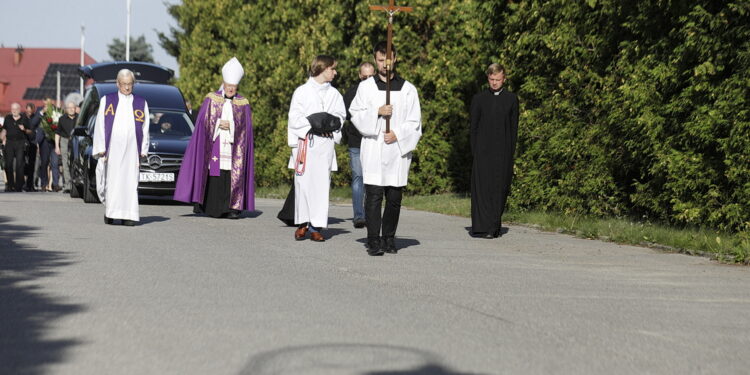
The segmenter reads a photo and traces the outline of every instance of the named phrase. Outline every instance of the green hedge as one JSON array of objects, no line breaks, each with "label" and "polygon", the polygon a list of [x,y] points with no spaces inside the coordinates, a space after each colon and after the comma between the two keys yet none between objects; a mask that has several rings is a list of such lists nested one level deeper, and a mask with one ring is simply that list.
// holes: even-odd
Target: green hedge
[{"label": "green hedge", "polygon": [[522,207],[535,207],[578,213],[637,216],[652,220],[712,227],[727,230],[750,229],[750,120],[748,104],[750,88],[750,2],[676,1],[556,1],[520,2],[512,6],[504,29],[507,35],[501,53],[513,74],[513,83],[524,104],[515,190],[512,204]]},{"label": "green hedge", "polygon": [[[424,136],[416,152],[408,189],[412,193],[424,194],[468,191],[471,160],[468,147],[467,108],[472,95],[485,86],[483,68],[497,60],[508,67],[510,88],[519,94],[522,109],[515,183],[510,204],[518,209],[547,209],[579,214],[633,216],[676,224],[698,225],[733,231],[750,229],[750,118],[748,104],[750,97],[750,1],[553,0],[549,1],[401,0],[417,9],[413,14],[398,14],[395,34],[400,73],[420,90]],[[262,187],[289,183],[292,173],[287,169],[286,122],[289,101],[294,88],[305,81],[305,67],[315,54],[332,54],[339,59],[339,77],[335,83],[342,92],[355,81],[358,63],[371,59],[370,47],[384,36],[384,15],[369,11],[370,2],[319,0],[257,0],[250,4],[237,0],[186,0],[170,9],[181,27],[161,42],[178,56],[180,67],[179,87],[193,103],[220,84],[220,66],[233,55],[241,59],[247,72],[239,91],[249,97],[254,109],[257,183]],[[349,180],[347,148],[337,148],[341,171],[334,174],[334,184],[345,187]]]}]

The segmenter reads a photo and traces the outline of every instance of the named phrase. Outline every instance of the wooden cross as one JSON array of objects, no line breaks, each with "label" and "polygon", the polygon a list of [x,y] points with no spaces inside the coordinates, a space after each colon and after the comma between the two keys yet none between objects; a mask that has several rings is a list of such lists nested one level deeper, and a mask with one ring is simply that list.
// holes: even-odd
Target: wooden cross
[{"label": "wooden cross", "polygon": [[[413,7],[399,6],[395,6],[395,0],[389,0],[389,6],[370,6],[369,9],[375,11],[384,11],[388,14],[387,35],[386,62],[385,61],[386,75],[386,105],[390,105],[390,94],[391,90],[390,86],[392,63],[392,46],[393,30],[392,26],[393,22],[393,14],[400,12],[406,12],[408,13],[413,11]],[[390,133],[390,115],[386,119],[386,132]]]}]

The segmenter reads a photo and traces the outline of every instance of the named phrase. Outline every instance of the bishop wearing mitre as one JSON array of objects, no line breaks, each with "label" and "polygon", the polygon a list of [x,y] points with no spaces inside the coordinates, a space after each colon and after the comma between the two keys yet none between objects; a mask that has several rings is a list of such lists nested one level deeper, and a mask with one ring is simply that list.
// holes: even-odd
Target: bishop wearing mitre
[{"label": "bishop wearing mitre", "polygon": [[223,84],[219,90],[206,95],[196,120],[195,129],[186,151],[177,180],[174,200],[195,204],[194,212],[218,218],[238,219],[243,211],[253,211],[255,206],[254,195],[254,171],[252,113],[248,99],[238,94],[238,87],[245,71],[235,56],[222,67]]}]

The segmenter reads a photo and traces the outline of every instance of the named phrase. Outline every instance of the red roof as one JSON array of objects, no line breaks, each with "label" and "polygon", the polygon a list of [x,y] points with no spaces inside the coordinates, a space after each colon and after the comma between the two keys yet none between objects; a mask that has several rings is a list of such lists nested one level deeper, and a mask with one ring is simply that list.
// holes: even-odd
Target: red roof
[{"label": "red roof", "polygon": [[[34,103],[38,106],[42,105],[42,100],[24,100],[23,96],[27,89],[40,86],[48,67],[52,63],[80,64],[80,49],[52,48],[23,48],[20,63],[16,64],[16,48],[0,48],[0,115],[9,113],[11,104],[18,101],[22,106],[29,102]],[[97,62],[87,54],[83,54],[85,66]]]}]

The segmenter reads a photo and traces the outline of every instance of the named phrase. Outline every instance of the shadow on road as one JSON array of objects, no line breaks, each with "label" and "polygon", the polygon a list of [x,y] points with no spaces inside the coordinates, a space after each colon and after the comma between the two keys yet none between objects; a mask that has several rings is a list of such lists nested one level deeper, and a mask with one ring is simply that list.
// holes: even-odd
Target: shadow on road
[{"label": "shadow on road", "polygon": [[357,373],[369,375],[480,375],[456,371],[442,365],[440,357],[433,353],[417,349],[400,346],[369,344],[333,343],[325,344],[287,347],[257,354],[251,357],[247,364],[238,374],[243,375],[278,375],[312,373],[320,374],[327,373],[337,374],[342,373]]},{"label": "shadow on road", "polygon": [[347,221],[341,218],[331,217],[329,215],[328,222],[329,225],[333,224],[337,224]]},{"label": "shadow on road", "polygon": [[[240,219],[251,218],[256,218],[262,215],[264,211],[256,210],[254,211],[243,211],[240,215]],[[184,217],[205,217],[211,219],[220,219],[224,220],[221,218],[213,218],[203,213],[197,214],[191,211],[190,213],[187,213],[179,216]]]},{"label": "shadow on road", "polygon": [[[421,243],[419,240],[411,238],[404,238],[397,236],[395,238],[395,244],[397,249],[402,250],[411,247],[420,245]],[[366,246],[368,239],[366,238],[361,238],[356,240],[356,241]]]},{"label": "shadow on road", "polygon": [[348,230],[337,228],[325,228],[327,229],[322,229],[322,232],[327,239],[330,239],[338,235],[340,235],[350,233],[350,231]]},{"label": "shadow on road", "polygon": [[241,218],[256,218],[262,215],[263,213],[264,212],[256,209],[255,211],[243,211]]},{"label": "shadow on road", "polygon": [[427,364],[428,365],[421,366],[417,368],[401,370],[391,370],[367,372],[365,375],[480,375],[475,373],[457,372],[439,365]]},{"label": "shadow on road", "polygon": [[160,216],[143,216],[145,217],[140,217],[140,224],[138,225],[145,225],[153,223],[162,222],[170,220],[171,219],[166,217]]},{"label": "shadow on road", "polygon": [[165,196],[161,197],[157,196],[147,196],[139,195],[139,205],[151,205],[174,206],[190,206],[190,204],[184,202],[178,201],[173,200],[171,196]]},{"label": "shadow on road", "polygon": [[0,373],[9,374],[42,374],[46,366],[64,361],[68,350],[81,342],[76,339],[49,338],[47,332],[56,321],[68,315],[84,311],[84,305],[64,303],[62,298],[46,294],[39,285],[35,285],[35,281],[55,274],[57,269],[71,264],[64,253],[37,249],[19,242],[24,239],[33,235],[38,228],[11,224],[11,220],[7,217],[0,216]]}]

